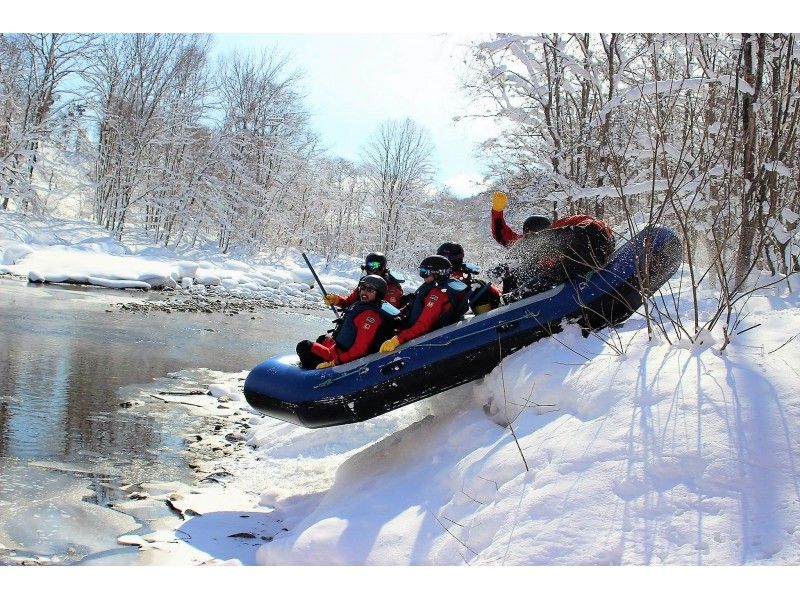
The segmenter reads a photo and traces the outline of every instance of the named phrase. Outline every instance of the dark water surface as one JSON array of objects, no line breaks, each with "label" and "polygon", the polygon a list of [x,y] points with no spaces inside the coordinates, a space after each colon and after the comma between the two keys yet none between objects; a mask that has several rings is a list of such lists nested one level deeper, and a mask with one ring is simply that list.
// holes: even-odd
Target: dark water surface
[{"label": "dark water surface", "polygon": [[[209,370],[228,372],[246,371],[270,355],[293,352],[297,340],[315,337],[326,329],[325,311],[310,315],[281,310],[263,310],[235,315],[121,311],[113,304],[146,297],[144,293],[58,285],[36,286],[15,279],[0,278],[0,564],[7,555],[44,555],[60,562],[76,562],[87,554],[115,547],[115,538],[129,524],[112,511],[98,506],[118,497],[120,485],[162,480],[191,481],[191,471],[181,451],[185,436],[199,426],[198,419],[176,405],[148,401],[146,409],[126,409],[123,404],[174,385],[204,391],[215,376]],[[179,384],[167,375],[180,371]]]}]

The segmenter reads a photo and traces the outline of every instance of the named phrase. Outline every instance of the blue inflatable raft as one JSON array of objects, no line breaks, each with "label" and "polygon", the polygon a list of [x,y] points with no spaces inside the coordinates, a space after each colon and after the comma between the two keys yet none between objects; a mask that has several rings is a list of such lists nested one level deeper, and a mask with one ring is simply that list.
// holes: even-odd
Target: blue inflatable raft
[{"label": "blue inflatable raft", "polygon": [[[497,366],[504,357],[542,338],[560,331],[564,323],[577,322],[587,330],[595,330],[624,321],[643,303],[640,288],[652,294],[675,273],[682,259],[682,244],[670,229],[658,226],[645,229],[614,253],[605,267],[576,282],[570,282],[435,331],[402,345],[393,353],[373,354],[349,363],[321,370],[302,370],[295,355],[267,359],[251,371],[244,384],[244,395],[251,406],[273,417],[310,428],[331,426],[363,421],[484,376]],[[650,273],[643,281],[642,272]]]}]

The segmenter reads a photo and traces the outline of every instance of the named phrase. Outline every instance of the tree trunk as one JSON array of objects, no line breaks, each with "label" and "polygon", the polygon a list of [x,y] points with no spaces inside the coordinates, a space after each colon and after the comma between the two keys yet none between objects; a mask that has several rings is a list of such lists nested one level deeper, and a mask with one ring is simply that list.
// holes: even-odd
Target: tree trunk
[{"label": "tree trunk", "polygon": [[759,213],[759,202],[756,181],[757,138],[756,105],[761,87],[764,65],[764,49],[765,35],[743,34],[743,52],[744,80],[752,87],[753,93],[743,93],[742,106],[743,150],[742,164],[745,187],[743,191],[741,210],[741,229],[736,259],[736,266],[734,278],[734,288],[738,287],[742,284],[752,268],[754,259],[753,253],[758,225]]}]

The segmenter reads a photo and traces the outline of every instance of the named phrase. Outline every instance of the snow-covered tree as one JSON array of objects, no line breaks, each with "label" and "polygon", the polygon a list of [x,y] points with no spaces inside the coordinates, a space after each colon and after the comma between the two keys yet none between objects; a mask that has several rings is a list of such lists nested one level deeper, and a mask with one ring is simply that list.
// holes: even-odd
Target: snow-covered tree
[{"label": "snow-covered tree", "polygon": [[[164,172],[164,152],[171,152],[175,143],[174,132],[196,125],[200,115],[194,110],[171,112],[176,108],[174,100],[186,91],[185,82],[202,66],[209,41],[208,36],[175,34],[124,34],[105,37],[98,57],[89,72],[92,83],[92,103],[89,107],[98,119],[95,206],[94,218],[101,224],[119,236],[122,232],[132,204],[151,198],[156,187],[165,184],[163,176],[155,175],[154,170]],[[195,121],[176,123],[176,119],[187,115]],[[196,95],[190,95],[189,102],[197,101]],[[178,143],[188,143],[189,139],[183,138]]]},{"label": "snow-covered tree", "polygon": [[495,179],[519,198],[543,207],[556,216],[582,211],[603,217],[619,230],[663,221],[681,230],[695,288],[707,275],[715,276],[722,291],[719,312],[709,321],[711,327],[724,312],[730,325],[734,303],[754,287],[747,274],[764,266],[783,273],[793,270],[800,247],[793,232],[796,211],[798,171],[797,121],[800,110],[798,42],[793,35],[615,34],[501,35],[476,47],[472,90],[495,103],[494,115],[506,124],[503,134],[485,146],[494,158]]},{"label": "snow-covered tree", "polygon": [[220,247],[227,249],[236,234],[237,241],[256,246],[283,241],[294,232],[295,219],[302,198],[297,195],[294,184],[317,152],[317,140],[308,125],[308,116],[303,104],[299,87],[301,72],[289,70],[288,59],[274,49],[257,56],[242,56],[235,54],[220,63],[217,87],[224,116],[221,130],[224,159],[222,172],[227,180],[218,207],[220,222]]},{"label": "snow-covered tree", "polygon": [[388,255],[396,248],[402,233],[411,226],[410,221],[420,205],[432,180],[433,170],[432,160],[433,146],[427,131],[409,118],[400,121],[390,120],[383,123],[364,149],[364,163],[371,196],[375,207],[375,227],[378,231],[377,248]]},{"label": "snow-covered tree", "polygon": [[[59,118],[82,100],[76,96],[80,89],[80,77],[93,54],[97,36],[89,34],[26,33],[22,34],[0,34],[0,193],[3,209],[7,209],[10,197],[14,197],[21,210],[31,210],[38,215],[44,213],[47,190],[47,184],[37,186],[36,169],[42,158],[43,148],[57,132]],[[39,178],[47,180],[50,174],[44,171]]]}]

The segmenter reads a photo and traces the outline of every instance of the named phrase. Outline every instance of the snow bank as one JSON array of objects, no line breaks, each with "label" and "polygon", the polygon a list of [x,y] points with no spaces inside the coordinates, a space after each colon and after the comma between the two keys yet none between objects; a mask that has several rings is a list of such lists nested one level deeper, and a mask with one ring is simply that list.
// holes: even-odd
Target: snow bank
[{"label": "snow bank", "polygon": [[[88,284],[111,288],[161,289],[178,287],[204,293],[200,287],[218,286],[234,295],[289,300],[293,298],[321,304],[320,295],[313,278],[298,252],[290,252],[282,262],[266,261],[262,258],[235,258],[210,250],[192,250],[193,260],[188,260],[185,255],[160,247],[143,247],[135,251],[109,236],[101,227],[81,221],[53,219],[45,224],[16,213],[2,212],[0,216],[0,274],[9,274],[26,278],[32,282]],[[332,292],[348,293],[358,279],[359,270],[346,262],[320,272],[324,284],[330,284]]]},{"label": "snow bank", "polygon": [[587,565],[592,564],[796,564],[800,558],[800,448],[795,441],[800,431],[800,402],[795,391],[797,371],[792,361],[800,347],[797,335],[784,344],[800,322],[797,297],[768,291],[749,303],[751,322],[761,324],[720,351],[724,339],[718,329],[691,342],[671,343],[661,338],[648,340],[642,319],[636,315],[621,328],[584,339],[575,327],[512,355],[483,380],[391,413],[408,423],[380,438],[366,437],[357,426],[310,431],[256,419],[251,441],[255,448],[274,457],[278,442],[282,459],[294,460],[319,477],[310,500],[303,477],[296,486],[285,478],[278,489],[267,475],[262,505],[273,501],[292,526],[258,550],[259,564]]},{"label": "snow bank", "polygon": [[11,242],[6,245],[2,248],[0,248],[0,264],[5,265],[13,265],[26,256],[31,252],[31,248],[29,245],[21,243]]}]

